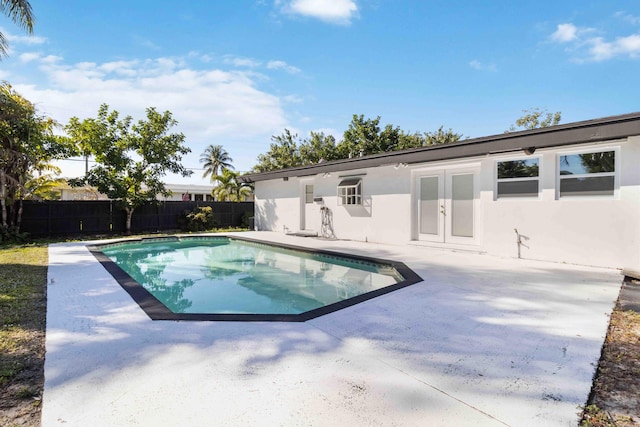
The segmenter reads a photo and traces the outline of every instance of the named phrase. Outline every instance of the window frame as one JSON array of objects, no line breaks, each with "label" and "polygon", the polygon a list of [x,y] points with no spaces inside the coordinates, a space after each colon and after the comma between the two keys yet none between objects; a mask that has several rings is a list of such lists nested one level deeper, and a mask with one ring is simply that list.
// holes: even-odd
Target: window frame
[{"label": "window frame", "polygon": [[[314,184],[310,183],[306,183],[305,185],[304,183],[305,204],[310,204],[314,202]],[[309,187],[311,190],[311,192],[309,192]]]},{"label": "window frame", "polygon": [[[337,187],[337,200],[339,206],[362,206],[363,202],[363,186],[361,177],[343,177]],[[348,181],[354,181],[353,185]],[[348,184],[344,185],[345,182],[349,182]]]},{"label": "window frame", "polygon": [[[496,159],[494,165],[494,200],[521,200],[525,199],[534,200],[540,200],[542,191],[541,180],[543,166],[542,155],[538,155],[536,156],[530,156],[522,157],[524,156],[511,157],[500,159]],[[537,160],[538,166],[538,175],[534,177],[499,178],[498,171],[499,163],[521,161],[524,160]],[[499,191],[499,183],[508,182],[525,182],[528,181],[537,181],[538,192],[524,195],[508,196],[500,196]]]},{"label": "window frame", "polygon": [[[597,199],[611,199],[619,197],[620,161],[620,147],[603,146],[605,147],[590,148],[579,150],[564,151],[556,154],[556,200]],[[598,153],[603,153],[606,152],[614,152],[614,172],[602,172],[579,174],[560,175],[562,157],[567,156]],[[613,185],[612,194],[581,194],[561,195],[561,186],[562,180],[569,179],[583,178],[606,177],[608,176],[613,177]]]}]

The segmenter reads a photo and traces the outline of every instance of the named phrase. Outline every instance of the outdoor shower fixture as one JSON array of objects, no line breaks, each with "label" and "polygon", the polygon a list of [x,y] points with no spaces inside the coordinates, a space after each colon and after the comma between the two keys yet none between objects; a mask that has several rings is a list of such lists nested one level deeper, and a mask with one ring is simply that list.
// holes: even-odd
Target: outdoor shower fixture
[{"label": "outdoor shower fixture", "polygon": [[526,236],[522,235],[518,232],[517,228],[514,228],[517,238],[516,244],[517,242],[517,247],[518,259],[521,259],[521,247],[524,246],[525,248],[529,248],[525,243],[524,245],[523,240],[528,240],[530,239]]}]

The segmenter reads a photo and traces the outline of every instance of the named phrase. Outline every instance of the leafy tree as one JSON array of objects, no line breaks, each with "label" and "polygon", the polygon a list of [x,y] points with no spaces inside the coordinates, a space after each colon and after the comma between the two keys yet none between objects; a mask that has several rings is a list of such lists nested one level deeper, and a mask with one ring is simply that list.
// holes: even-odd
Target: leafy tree
[{"label": "leafy tree", "polygon": [[422,146],[427,146],[441,144],[446,144],[456,142],[460,140],[464,135],[456,133],[451,130],[452,129],[444,130],[442,125],[438,130],[434,132],[426,132],[424,141]]},{"label": "leafy tree", "polygon": [[234,169],[231,163],[233,160],[225,149],[220,145],[209,145],[200,157],[200,162],[204,164],[204,169],[203,178],[210,176],[211,181],[214,181],[220,170],[230,169]]},{"label": "leafy tree", "polygon": [[388,123],[382,131],[379,126],[380,117],[365,120],[363,115],[354,115],[349,127],[345,132],[343,140],[338,145],[338,149],[342,158],[380,153],[421,147],[431,145],[449,143],[460,140],[463,135],[455,133],[450,129],[444,132],[442,125],[436,132],[414,133],[407,133]]},{"label": "leafy tree", "polygon": [[[353,115],[352,120],[343,136],[343,140],[338,145],[338,149],[342,158],[356,157],[362,155],[374,154],[385,150],[382,148],[380,132],[380,115],[374,119],[364,119],[364,115]],[[388,135],[393,133],[392,129],[387,129]]]},{"label": "leafy tree", "polygon": [[55,176],[60,172],[58,168],[53,168],[54,173],[39,174],[35,176],[31,176],[26,182],[24,188],[24,199],[41,200],[60,200],[61,193],[58,187],[62,185],[66,184],[66,179]]},{"label": "leafy tree", "polygon": [[[20,27],[27,30],[29,34],[33,33],[34,16],[29,1],[25,0],[0,0],[0,11]],[[8,56],[8,48],[9,48],[7,40],[0,31],[0,60],[4,57]]]},{"label": "leafy tree", "polygon": [[534,108],[522,110],[525,114],[525,115],[517,119],[514,126],[512,124],[507,132],[512,132],[520,130],[528,130],[547,127],[557,125],[561,119],[561,112],[557,112],[553,113],[549,112],[545,109],[540,110],[539,106]]},{"label": "leafy tree", "polygon": [[253,172],[263,172],[299,166],[303,165],[298,148],[298,144],[299,138],[297,134],[293,134],[286,128],[282,135],[271,137],[272,142],[268,152],[257,157],[258,164],[253,167]]},{"label": "leafy tree", "polygon": [[51,118],[39,115],[34,105],[16,92],[12,88],[8,83],[1,83],[0,89],[0,202],[2,222],[1,226],[4,231],[12,229],[19,234],[22,210],[22,200],[27,197],[36,197],[32,190],[36,176],[42,177],[46,171],[57,171],[49,164],[53,160],[69,157],[73,152],[67,140],[52,135],[56,124]]},{"label": "leafy tree", "polygon": [[327,161],[336,160],[340,158],[337,150],[335,138],[331,135],[326,135],[321,132],[310,132],[310,140],[304,140],[300,145],[298,149],[300,159],[302,164],[314,164],[323,161]]},{"label": "leafy tree", "polygon": [[239,173],[227,169],[223,169],[222,174],[215,177],[217,183],[216,187],[212,190],[212,195],[216,200],[238,202],[247,198],[251,193],[251,189],[249,185],[241,181]]},{"label": "leafy tree", "polygon": [[70,180],[71,184],[77,186],[88,184],[96,187],[98,191],[119,202],[126,212],[126,232],[130,233],[132,216],[136,208],[148,202],[156,202],[158,195],[168,196],[170,192],[161,179],[169,172],[188,176],[192,173],[181,164],[182,155],[191,151],[183,145],[185,138],[182,133],[169,133],[170,129],[177,124],[168,110],[161,114],[154,108],[146,108],[146,119],[133,124],[130,115],[120,120],[118,111],[109,112],[109,105],[103,104],[99,109],[97,118],[80,121],[74,118],[69,123],[67,130],[71,137],[78,134],[84,138],[83,143],[90,147],[97,163],[84,178]]},{"label": "leafy tree", "polygon": [[344,133],[343,138],[338,144],[333,136],[322,133],[310,132],[310,139],[301,139],[286,129],[282,135],[272,137],[272,143],[268,152],[258,156],[258,164],[253,168],[253,172],[263,172],[318,163],[322,161],[330,161],[365,155],[422,147],[428,145],[447,143],[458,141],[463,135],[455,133],[450,129],[445,131],[442,126],[435,132],[417,133],[406,133],[398,127],[388,124],[381,130],[379,116],[374,119],[365,119],[364,115],[354,115],[348,128]]}]

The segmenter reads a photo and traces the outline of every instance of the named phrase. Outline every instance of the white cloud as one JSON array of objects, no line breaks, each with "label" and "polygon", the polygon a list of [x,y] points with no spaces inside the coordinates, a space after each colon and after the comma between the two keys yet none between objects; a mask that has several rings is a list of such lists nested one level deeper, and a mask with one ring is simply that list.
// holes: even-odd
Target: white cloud
[{"label": "white cloud", "polygon": [[11,44],[22,44],[31,45],[44,44],[47,40],[46,38],[32,35],[16,35],[9,32],[5,28],[0,27],[0,33],[2,33],[7,41]]},{"label": "white cloud", "polygon": [[570,23],[566,24],[559,24],[556,31],[551,35],[551,40],[559,42],[564,43],[575,40],[577,37],[578,28],[574,25]]},{"label": "white cloud", "polygon": [[611,42],[607,42],[599,37],[588,40],[590,59],[597,61],[603,61],[618,56],[627,56],[631,58],[636,58],[640,57],[640,34],[635,34],[625,37],[620,37]]},{"label": "white cloud", "polygon": [[287,95],[282,98],[282,101],[287,104],[300,104],[304,101],[303,100],[300,96],[296,95]]},{"label": "white cloud", "polygon": [[276,7],[281,6],[283,11],[287,13],[315,18],[325,22],[337,24],[348,25],[358,12],[358,6],[354,0],[292,0],[287,2],[277,1],[275,3]]},{"label": "white cloud", "polygon": [[481,71],[486,71],[495,72],[497,71],[497,67],[493,64],[484,64],[479,61],[474,59],[475,60],[473,60],[469,62],[469,66],[474,69]]},{"label": "white cloud", "polygon": [[283,61],[277,60],[272,60],[267,63],[267,68],[270,69],[281,69],[291,74],[296,74],[302,72],[299,68],[292,66]]},{"label": "white cloud", "polygon": [[41,58],[41,54],[36,52],[29,52],[19,55],[19,59],[20,61],[25,63],[34,61],[40,58]]},{"label": "white cloud", "polygon": [[255,68],[260,66],[261,62],[251,58],[242,57],[238,57],[230,55],[224,56],[224,63],[238,67]]},{"label": "white cloud", "polygon": [[634,25],[639,25],[640,23],[640,17],[631,15],[622,11],[621,11],[614,13],[614,16],[622,19]]},{"label": "white cloud", "polygon": [[572,59],[578,62],[593,61],[602,61],[611,59],[617,57],[627,57],[633,59],[640,57],[640,33],[617,37],[613,40],[609,41],[603,37],[593,35],[597,31],[592,28],[582,27],[578,27],[573,24],[569,23],[557,25],[557,29],[550,37],[551,41],[568,45],[568,50],[574,55]]},{"label": "white cloud", "polygon": [[74,115],[82,119],[96,116],[100,104],[105,103],[125,116],[130,115],[136,120],[144,118],[146,107],[155,107],[160,111],[170,110],[179,123],[175,130],[185,134],[187,145],[193,150],[183,161],[190,167],[199,167],[198,157],[207,145],[214,143],[223,144],[235,160],[237,169],[248,170],[254,163],[256,156],[268,147],[271,135],[280,133],[288,124],[283,106],[292,101],[271,94],[259,88],[260,76],[238,70],[214,68],[195,69],[183,58],[165,58],[97,63],[91,62],[67,63],[61,57],[24,53],[21,59],[30,61],[27,66],[41,74],[40,83],[21,81],[18,70],[12,69],[10,79],[15,90],[38,106],[41,112],[64,124]]}]

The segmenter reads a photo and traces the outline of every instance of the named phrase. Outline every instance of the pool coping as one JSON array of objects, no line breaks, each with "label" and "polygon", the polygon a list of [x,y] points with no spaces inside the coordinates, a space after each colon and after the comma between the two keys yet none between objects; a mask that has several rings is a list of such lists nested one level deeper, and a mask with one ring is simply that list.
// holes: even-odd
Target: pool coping
[{"label": "pool coping", "polygon": [[[356,305],[363,302],[423,281],[421,277],[405,264],[401,262],[353,254],[304,247],[283,243],[276,243],[234,235],[218,234],[214,235],[206,234],[184,235],[160,237],[114,240],[107,243],[87,245],[89,251],[132,298],[147,315],[151,320],[190,321],[280,322],[303,322]],[[102,252],[102,248],[119,243],[130,243],[148,241],[172,241],[184,239],[197,239],[200,238],[224,238],[277,247],[309,253],[345,258],[366,262],[388,265],[396,269],[404,279],[400,282],[347,299],[298,314],[251,314],[229,313],[174,313]]]}]

